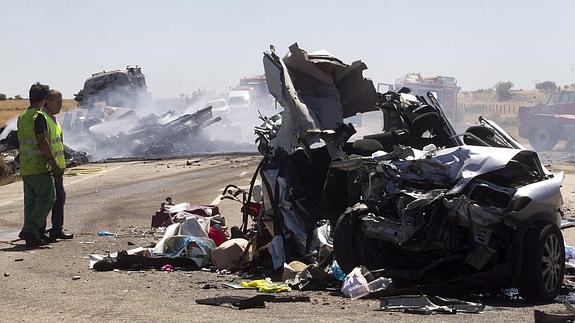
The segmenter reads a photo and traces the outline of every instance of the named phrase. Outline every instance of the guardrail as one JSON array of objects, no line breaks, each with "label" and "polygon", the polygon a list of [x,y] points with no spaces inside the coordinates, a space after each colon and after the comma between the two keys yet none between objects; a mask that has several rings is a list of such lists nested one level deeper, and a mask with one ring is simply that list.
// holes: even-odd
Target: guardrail
[{"label": "guardrail", "polygon": [[458,103],[458,112],[465,113],[478,114],[487,116],[508,117],[512,117],[517,116],[519,107],[519,105],[513,104],[494,104],[490,103],[486,104],[480,103]]}]

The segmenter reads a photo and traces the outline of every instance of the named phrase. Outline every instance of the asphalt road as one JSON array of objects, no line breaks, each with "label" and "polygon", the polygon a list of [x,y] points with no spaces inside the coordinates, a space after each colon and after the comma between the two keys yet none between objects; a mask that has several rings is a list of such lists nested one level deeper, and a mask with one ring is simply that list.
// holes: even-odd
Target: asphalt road
[{"label": "asphalt road", "polygon": [[[482,314],[422,316],[377,311],[379,300],[350,300],[324,292],[290,292],[291,295],[306,295],[311,297],[311,303],[269,303],[265,309],[236,310],[229,308],[197,305],[194,301],[198,298],[227,295],[256,295],[254,291],[239,291],[222,288],[221,283],[240,280],[234,275],[219,275],[209,272],[178,271],[170,273],[157,271],[127,272],[94,272],[88,269],[88,255],[147,245],[155,240],[153,236],[140,234],[130,229],[149,227],[152,216],[165,196],[171,196],[176,202],[211,203],[226,184],[247,185],[259,160],[257,156],[193,157],[183,160],[94,164],[73,170],[78,175],[65,177],[67,195],[65,226],[77,234],[74,240],[55,243],[46,248],[28,251],[19,244],[13,245],[0,243],[0,321],[198,321],[285,320],[308,321],[364,321],[375,320],[408,322],[415,321],[532,321],[534,308],[549,312],[563,310],[562,304],[552,304],[532,307],[519,302],[498,303]],[[19,182],[0,187],[0,240],[15,238],[22,223],[22,186]],[[568,172],[564,185],[565,209],[569,215],[575,208],[575,179],[573,166],[567,165],[558,168]],[[239,204],[227,200],[219,206],[229,225],[240,224]],[[566,243],[575,244],[575,229],[564,230]],[[120,238],[100,237],[95,234],[103,230],[121,233]],[[217,288],[201,289],[205,283],[215,284]]]}]

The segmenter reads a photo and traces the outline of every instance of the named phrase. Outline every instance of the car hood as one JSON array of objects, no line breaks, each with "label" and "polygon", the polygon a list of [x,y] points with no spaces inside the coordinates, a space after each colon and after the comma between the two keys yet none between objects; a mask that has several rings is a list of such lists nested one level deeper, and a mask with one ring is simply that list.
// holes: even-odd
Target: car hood
[{"label": "car hood", "polygon": [[[461,146],[430,151],[424,151],[408,147],[398,148],[401,152],[397,150],[388,154],[382,154],[374,158],[380,161],[383,167],[387,166],[392,168],[394,173],[397,172],[401,178],[414,182],[429,182],[449,189],[446,194],[459,194],[472,180],[478,176],[504,168],[511,160],[522,154],[533,157],[537,154],[528,150],[481,146],[463,145]],[[402,156],[397,159],[394,155]]]}]

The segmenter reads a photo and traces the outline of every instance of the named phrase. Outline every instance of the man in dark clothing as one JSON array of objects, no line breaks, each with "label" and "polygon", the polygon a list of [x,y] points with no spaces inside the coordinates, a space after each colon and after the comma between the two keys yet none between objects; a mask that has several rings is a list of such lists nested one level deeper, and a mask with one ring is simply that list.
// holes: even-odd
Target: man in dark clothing
[{"label": "man in dark clothing", "polygon": [[[58,239],[72,239],[74,235],[63,231],[64,213],[64,207],[66,196],[63,181],[63,172],[65,168],[65,160],[63,156],[59,157],[61,165],[59,165],[58,172],[52,172],[55,184],[56,200],[52,209],[51,221],[52,225],[49,234],[50,242],[54,242]],[[48,133],[50,129],[59,134],[56,136],[58,143],[52,144],[61,144],[63,149],[63,143],[62,130],[55,117],[60,111],[62,107],[62,95],[58,90],[50,90],[43,110],[44,114],[38,116],[35,123],[36,131],[42,133]]]}]

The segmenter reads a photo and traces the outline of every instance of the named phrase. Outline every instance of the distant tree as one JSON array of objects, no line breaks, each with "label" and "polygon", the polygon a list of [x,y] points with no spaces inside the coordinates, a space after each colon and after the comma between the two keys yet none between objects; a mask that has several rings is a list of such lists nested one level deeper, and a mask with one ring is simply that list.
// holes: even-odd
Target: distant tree
[{"label": "distant tree", "polygon": [[23,98],[19,95],[17,95],[13,98],[16,100],[22,100]]},{"label": "distant tree", "polygon": [[552,92],[558,89],[558,87],[556,83],[552,81],[545,81],[537,83],[536,82],[535,88],[540,91],[543,92]]},{"label": "distant tree", "polygon": [[514,85],[512,82],[508,81],[505,82],[501,81],[495,85],[495,88],[496,94],[498,101],[507,101],[511,99],[512,97],[510,90]]},{"label": "distant tree", "polygon": [[0,101],[3,101],[7,99],[7,98],[6,94],[0,93]]}]

